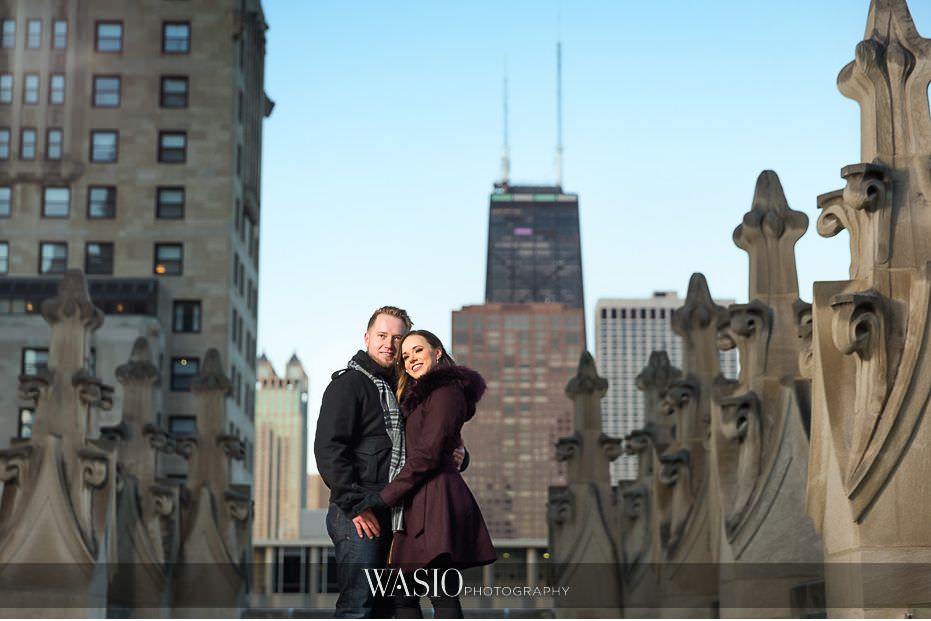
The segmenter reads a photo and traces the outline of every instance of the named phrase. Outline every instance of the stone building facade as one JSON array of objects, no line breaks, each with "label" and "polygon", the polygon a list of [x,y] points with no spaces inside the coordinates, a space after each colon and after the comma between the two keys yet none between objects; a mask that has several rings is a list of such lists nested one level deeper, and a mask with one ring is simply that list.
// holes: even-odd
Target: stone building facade
[{"label": "stone building facade", "polygon": [[[80,268],[88,274],[92,298],[108,315],[107,328],[93,337],[92,358],[124,361],[138,335],[149,339],[160,371],[160,423],[179,432],[192,424],[195,404],[188,387],[208,346],[217,348],[233,381],[227,407],[227,430],[245,439],[250,455],[253,438],[262,122],[273,106],[263,90],[266,25],[259,0],[169,2],[144,0],[128,3],[111,0],[0,0],[0,222],[0,444],[22,433],[25,404],[15,400],[15,383],[29,357],[41,363],[43,352],[29,352],[43,328],[38,309],[67,268]],[[234,479],[251,480],[249,460],[235,468]]]}]

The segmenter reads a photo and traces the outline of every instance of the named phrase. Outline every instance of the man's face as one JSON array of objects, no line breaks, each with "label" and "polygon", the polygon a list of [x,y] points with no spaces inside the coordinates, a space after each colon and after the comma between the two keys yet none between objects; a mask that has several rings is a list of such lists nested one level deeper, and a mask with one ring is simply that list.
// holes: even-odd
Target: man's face
[{"label": "man's face", "polygon": [[385,368],[389,368],[393,366],[396,353],[402,339],[406,332],[404,324],[400,319],[386,314],[379,314],[370,329],[365,333],[364,340],[368,354],[376,363]]}]

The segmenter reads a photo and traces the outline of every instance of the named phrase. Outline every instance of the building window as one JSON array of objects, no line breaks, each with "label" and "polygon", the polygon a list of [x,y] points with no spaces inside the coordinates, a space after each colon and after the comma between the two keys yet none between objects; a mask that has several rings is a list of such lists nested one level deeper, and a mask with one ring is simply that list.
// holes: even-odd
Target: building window
[{"label": "building window", "polygon": [[94,76],[93,81],[93,106],[98,107],[117,107],[120,105],[121,93],[121,80],[119,76]]},{"label": "building window", "polygon": [[0,274],[7,274],[9,271],[9,247],[8,242],[0,242]]},{"label": "building window", "polygon": [[87,216],[90,219],[111,219],[115,217],[116,203],[116,186],[89,186],[88,191]]},{"label": "building window", "polygon": [[32,431],[35,414],[34,409],[23,407],[19,409],[19,415],[17,437],[21,439],[28,439],[32,437]]},{"label": "building window", "polygon": [[96,52],[114,53],[122,52],[122,44],[123,26],[121,22],[96,22],[95,48]]},{"label": "building window", "polygon": [[9,128],[0,128],[0,160],[7,160],[10,158],[11,146],[11,132]]},{"label": "building window", "polygon": [[43,202],[43,217],[68,217],[70,209],[70,188],[66,187],[47,187],[44,189]]},{"label": "building window", "polygon": [[190,50],[190,26],[189,22],[164,22],[163,27],[162,52],[166,54],[187,54]]},{"label": "building window", "polygon": [[41,47],[42,25],[41,20],[35,19],[27,20],[27,28],[26,49],[38,49]]},{"label": "building window", "polygon": [[0,104],[11,104],[13,99],[13,75],[9,73],[2,73],[0,76]]},{"label": "building window", "polygon": [[196,416],[189,416],[173,415],[169,417],[168,432],[177,436],[188,436],[197,435]]},{"label": "building window", "polygon": [[183,270],[183,248],[181,244],[155,244],[155,254],[154,273],[157,275],[181,275]]},{"label": "building window", "polygon": [[51,128],[47,130],[46,143],[46,158],[49,160],[61,160],[62,156],[63,133],[61,128]]},{"label": "building window", "polygon": [[12,19],[4,19],[2,22],[2,32],[0,32],[0,48],[11,49],[15,47],[16,22]]},{"label": "building window", "polygon": [[185,132],[159,132],[159,142],[158,161],[165,163],[184,163],[186,160],[186,140],[187,136]]},{"label": "building window", "polygon": [[48,364],[49,350],[46,348],[23,348],[22,353],[21,375],[39,375],[48,372]]},{"label": "building window", "polygon": [[55,49],[66,49],[68,40],[68,23],[64,20],[54,20],[53,25],[52,48]]},{"label": "building window", "polygon": [[62,274],[66,271],[67,263],[67,244],[60,242],[44,242],[40,244],[40,263],[39,268],[40,274]]},{"label": "building window", "polygon": [[189,391],[192,380],[199,372],[199,358],[182,357],[182,358],[172,358],[171,384],[171,391]]},{"label": "building window", "polygon": [[91,140],[90,161],[95,162],[108,163],[117,161],[118,153],[118,131],[107,130],[109,131],[91,131]]},{"label": "building window", "polygon": [[34,160],[36,156],[36,141],[37,137],[35,128],[21,128],[20,153],[20,159],[25,160]]},{"label": "building window", "polygon": [[49,104],[58,105],[64,104],[65,100],[65,76],[62,74],[51,74],[50,79]]},{"label": "building window", "polygon": [[177,333],[199,333],[201,330],[201,301],[179,300],[175,300],[173,307],[173,331]]},{"label": "building window", "polygon": [[12,209],[12,188],[9,186],[0,186],[0,217],[10,217]]},{"label": "building window", "polygon": [[29,105],[34,105],[39,103],[39,75],[34,73],[29,73],[25,75],[24,84],[23,103]]},{"label": "building window", "polygon": [[103,275],[113,274],[114,243],[90,242],[86,244],[85,265],[85,270],[86,274]]},{"label": "building window", "polygon": [[186,108],[188,104],[188,78],[183,76],[169,76],[161,78],[160,106],[164,108]]},{"label": "building window", "polygon": [[185,200],[185,189],[182,187],[158,187],[157,192],[156,217],[160,219],[182,219],[184,216]]}]

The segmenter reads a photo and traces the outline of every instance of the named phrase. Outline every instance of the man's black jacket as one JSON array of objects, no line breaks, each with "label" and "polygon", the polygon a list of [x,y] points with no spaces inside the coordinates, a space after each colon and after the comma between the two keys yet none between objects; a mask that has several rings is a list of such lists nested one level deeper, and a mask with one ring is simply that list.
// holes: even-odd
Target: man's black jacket
[{"label": "man's black jacket", "polygon": [[[350,369],[335,372],[323,395],[314,444],[315,459],[322,478],[331,491],[330,500],[351,516],[360,491],[378,491],[387,484],[391,445],[385,426],[379,391],[370,378],[357,370]],[[360,350],[352,359],[374,376],[385,380],[393,389],[396,382],[394,370],[381,367],[364,351]]]}]

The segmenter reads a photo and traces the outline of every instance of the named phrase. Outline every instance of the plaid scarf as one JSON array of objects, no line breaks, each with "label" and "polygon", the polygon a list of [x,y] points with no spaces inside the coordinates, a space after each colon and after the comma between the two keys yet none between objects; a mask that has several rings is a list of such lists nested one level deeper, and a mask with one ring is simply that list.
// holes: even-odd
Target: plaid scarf
[{"label": "plaid scarf", "polygon": [[[348,367],[364,374],[374,383],[379,392],[386,431],[392,443],[391,457],[389,464],[389,482],[395,478],[401,470],[405,462],[405,449],[404,422],[395,396],[388,383],[373,375],[353,360],[349,360]],[[392,515],[392,531],[397,532],[404,530],[403,513],[403,506],[391,507]]]}]

